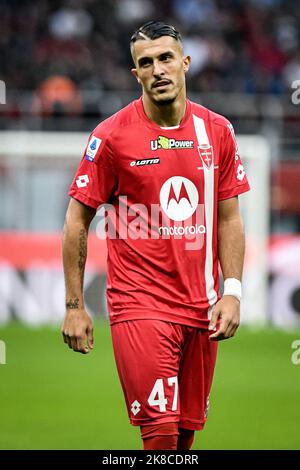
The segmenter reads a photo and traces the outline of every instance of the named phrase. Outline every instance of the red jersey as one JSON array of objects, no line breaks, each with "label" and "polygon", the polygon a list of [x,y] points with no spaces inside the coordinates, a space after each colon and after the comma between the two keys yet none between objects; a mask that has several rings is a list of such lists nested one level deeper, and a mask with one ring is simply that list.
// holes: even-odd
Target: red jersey
[{"label": "red jersey", "polygon": [[219,297],[218,255],[217,250],[217,201],[233,197],[249,190],[247,178],[239,156],[232,126],[225,118],[187,99],[185,115],[179,126],[163,128],[149,119],[144,112],[142,99],[135,101],[98,125],[91,135],[69,193],[75,199],[95,209],[106,202],[108,217],[108,270],[107,293],[109,315],[111,324],[125,320],[140,319],[156,319],[204,328],[208,326],[211,310]]}]

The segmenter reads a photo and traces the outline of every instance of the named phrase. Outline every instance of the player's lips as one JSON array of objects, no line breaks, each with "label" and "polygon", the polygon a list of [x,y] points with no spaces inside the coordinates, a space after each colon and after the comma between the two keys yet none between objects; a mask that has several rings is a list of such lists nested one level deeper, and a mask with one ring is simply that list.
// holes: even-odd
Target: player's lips
[{"label": "player's lips", "polygon": [[151,87],[156,88],[160,88],[166,86],[172,82],[168,80],[161,80],[157,82],[155,82],[155,84]]}]

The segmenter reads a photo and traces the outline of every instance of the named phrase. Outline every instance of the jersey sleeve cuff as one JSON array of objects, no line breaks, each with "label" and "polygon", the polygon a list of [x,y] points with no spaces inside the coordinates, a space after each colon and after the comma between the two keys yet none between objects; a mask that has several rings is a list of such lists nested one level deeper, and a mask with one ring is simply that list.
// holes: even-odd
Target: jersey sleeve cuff
[{"label": "jersey sleeve cuff", "polygon": [[238,186],[234,188],[222,191],[220,191],[218,196],[218,200],[223,200],[228,199],[230,198],[246,192],[250,190],[250,187],[248,183],[245,183],[245,184]]},{"label": "jersey sleeve cuff", "polygon": [[91,198],[85,195],[84,195],[73,189],[72,188],[69,192],[69,196],[70,196],[75,199],[92,208],[97,209],[100,204],[98,202]]}]

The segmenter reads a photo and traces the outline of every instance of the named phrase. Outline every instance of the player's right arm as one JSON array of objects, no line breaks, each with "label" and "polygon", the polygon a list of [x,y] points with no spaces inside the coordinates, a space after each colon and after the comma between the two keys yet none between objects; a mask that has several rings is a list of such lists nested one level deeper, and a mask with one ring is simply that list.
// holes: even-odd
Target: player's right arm
[{"label": "player's right arm", "polygon": [[89,226],[96,212],[93,208],[81,203],[75,199],[71,198],[65,220],[63,238],[63,260],[66,294],[66,311],[64,321],[61,329],[64,341],[72,350],[86,354],[93,348],[93,328],[92,319],[86,311],[84,306],[83,287],[84,274],[87,252],[87,241]]},{"label": "player's right arm", "polygon": [[86,354],[93,346],[93,327],[91,318],[85,310],[83,292],[84,273],[87,253],[87,239],[89,227],[98,207],[102,204],[108,202],[118,184],[118,180],[114,162],[115,153],[112,149],[112,144],[109,140],[109,133],[111,125],[111,119],[99,124],[90,137],[77,171],[70,188],[69,193],[71,199],[66,216],[63,239],[63,258],[66,292],[66,313],[62,328],[62,332],[65,343],[73,350]]}]

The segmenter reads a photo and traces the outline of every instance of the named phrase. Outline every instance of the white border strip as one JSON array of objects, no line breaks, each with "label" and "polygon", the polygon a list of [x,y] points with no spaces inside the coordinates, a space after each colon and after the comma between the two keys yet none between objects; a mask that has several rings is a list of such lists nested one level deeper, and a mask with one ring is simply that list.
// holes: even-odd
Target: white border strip
[{"label": "white border strip", "polygon": [[[211,307],[217,302],[217,294],[215,290],[215,284],[213,274],[213,262],[212,239],[213,231],[214,209],[214,161],[212,161],[209,169],[203,163],[204,185],[204,204],[206,227],[206,247],[205,270],[206,292],[209,304]],[[210,145],[210,144],[206,130],[204,120],[198,117],[193,114],[193,118],[195,130],[198,142],[198,146],[203,145]],[[210,307],[208,314],[210,318],[212,309]]]}]

